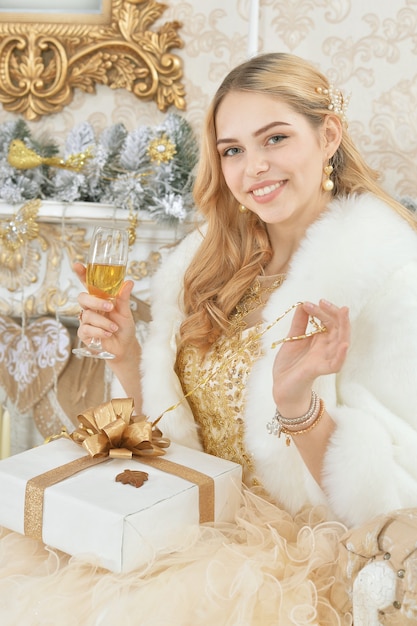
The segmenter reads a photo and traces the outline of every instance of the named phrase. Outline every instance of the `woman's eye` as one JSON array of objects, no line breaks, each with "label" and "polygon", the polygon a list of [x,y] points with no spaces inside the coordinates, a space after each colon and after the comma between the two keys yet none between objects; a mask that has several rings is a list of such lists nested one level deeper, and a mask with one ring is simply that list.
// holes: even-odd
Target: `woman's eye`
[{"label": "woman's eye", "polygon": [[241,152],[241,149],[236,147],[230,147],[223,151],[222,155],[225,156],[232,156],[237,154]]},{"label": "woman's eye", "polygon": [[286,136],[281,134],[280,134],[272,136],[268,139],[268,143],[274,144],[279,143],[286,138]]}]

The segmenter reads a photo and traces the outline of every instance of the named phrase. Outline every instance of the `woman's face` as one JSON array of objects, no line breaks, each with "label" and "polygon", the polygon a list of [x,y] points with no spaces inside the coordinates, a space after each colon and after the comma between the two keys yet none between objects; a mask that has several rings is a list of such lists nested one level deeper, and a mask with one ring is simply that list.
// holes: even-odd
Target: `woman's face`
[{"label": "woman's face", "polygon": [[325,131],[313,129],[306,118],[276,98],[262,94],[241,92],[229,92],[217,109],[216,122],[217,147],[220,157],[221,167],[226,183],[236,200],[258,215],[266,224],[304,227],[313,221],[324,208],[330,197],[322,191],[323,168],[334,151],[330,151]]}]

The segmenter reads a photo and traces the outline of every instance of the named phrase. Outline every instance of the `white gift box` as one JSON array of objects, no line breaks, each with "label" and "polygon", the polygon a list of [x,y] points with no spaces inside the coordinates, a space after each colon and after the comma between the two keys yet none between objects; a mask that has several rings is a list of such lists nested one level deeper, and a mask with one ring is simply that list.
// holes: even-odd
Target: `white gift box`
[{"label": "white gift box", "polygon": [[[89,468],[45,489],[42,530],[42,537],[45,544],[118,573],[130,571],[149,562],[158,551],[169,550],[174,541],[190,526],[199,524],[199,486],[184,479],[135,460],[110,459]],[[25,495],[27,481],[37,476],[86,455],[85,450],[70,440],[62,438],[5,459],[0,462],[0,525],[24,535]],[[214,521],[232,521],[240,501],[241,465],[172,443],[163,459],[198,471],[214,479]],[[116,482],[115,477],[126,469],[146,471],[149,479],[139,488]]]}]

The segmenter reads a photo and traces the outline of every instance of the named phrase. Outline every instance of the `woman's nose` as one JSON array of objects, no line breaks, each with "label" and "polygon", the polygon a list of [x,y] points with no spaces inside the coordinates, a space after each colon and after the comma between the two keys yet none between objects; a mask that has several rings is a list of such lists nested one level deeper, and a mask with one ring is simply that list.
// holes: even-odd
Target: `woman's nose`
[{"label": "woman's nose", "polygon": [[267,160],[265,155],[259,151],[255,151],[251,152],[248,151],[246,157],[246,173],[250,176],[256,176],[268,170],[269,166],[268,160]]}]

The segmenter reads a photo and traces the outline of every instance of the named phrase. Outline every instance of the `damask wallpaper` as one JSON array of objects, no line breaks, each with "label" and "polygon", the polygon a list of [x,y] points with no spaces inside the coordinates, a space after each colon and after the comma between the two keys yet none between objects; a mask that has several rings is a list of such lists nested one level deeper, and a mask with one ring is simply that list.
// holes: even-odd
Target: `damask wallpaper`
[{"label": "damask wallpaper", "polygon": [[[350,130],[370,164],[380,171],[383,182],[387,189],[399,197],[417,197],[417,0],[271,0],[260,0],[257,51],[289,51],[309,59],[327,74],[332,83],[350,94],[349,117]],[[160,21],[178,20],[183,26],[178,30],[185,47],[171,50],[182,59],[187,106],[184,114],[198,133],[208,102],[225,73],[248,56],[248,35],[255,30],[249,19],[254,0],[165,0],[166,8]],[[77,90],[73,101],[61,112],[31,123],[38,133],[47,133],[63,141],[70,129],[77,123],[87,120],[99,131],[111,124],[122,121],[129,131],[141,124],[158,123],[163,116],[154,103],[144,103],[127,91],[115,90],[99,85],[94,96]],[[13,114],[0,109],[0,123],[15,118]]]}]

